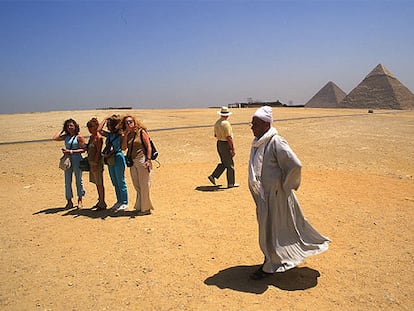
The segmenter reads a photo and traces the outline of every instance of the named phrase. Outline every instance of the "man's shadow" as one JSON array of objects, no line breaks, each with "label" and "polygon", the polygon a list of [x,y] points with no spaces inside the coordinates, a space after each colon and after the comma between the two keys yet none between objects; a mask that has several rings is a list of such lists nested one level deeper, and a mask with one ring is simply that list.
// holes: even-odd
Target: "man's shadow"
[{"label": "man's shadow", "polygon": [[210,185],[208,186],[197,186],[195,189],[195,190],[203,192],[209,192],[222,191],[226,189],[227,188],[223,188],[222,185]]},{"label": "man's shadow", "polygon": [[203,282],[207,285],[214,285],[222,289],[228,288],[237,291],[258,294],[262,294],[267,290],[269,286],[274,286],[280,289],[288,291],[305,290],[317,286],[317,279],[320,275],[319,271],[306,267],[294,268],[282,273],[276,273],[261,280],[252,280],[248,277],[261,266],[258,265],[256,266],[237,266],[228,268],[220,271],[214,275],[208,278]]},{"label": "man's shadow", "polygon": [[96,209],[88,208],[79,208],[73,207],[75,208],[68,209],[64,207],[58,207],[56,208],[50,208],[46,209],[33,213],[33,215],[42,214],[57,214],[62,212],[66,212],[60,215],[63,216],[71,216],[75,218],[82,216],[87,217],[94,219],[105,219],[109,217],[115,218],[118,217],[126,217],[131,218],[140,217],[144,216],[135,211],[124,211],[114,212],[109,209],[98,211]]}]

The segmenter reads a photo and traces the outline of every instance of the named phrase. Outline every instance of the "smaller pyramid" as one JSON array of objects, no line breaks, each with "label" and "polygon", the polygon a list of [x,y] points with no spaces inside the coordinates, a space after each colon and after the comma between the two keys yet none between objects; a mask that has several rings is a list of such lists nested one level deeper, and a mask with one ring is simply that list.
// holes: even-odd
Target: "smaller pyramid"
[{"label": "smaller pyramid", "polygon": [[326,85],[315,94],[305,105],[305,107],[318,108],[336,108],[341,101],[346,97],[346,93],[342,90],[333,82],[329,81]]},{"label": "smaller pyramid", "polygon": [[339,107],[344,108],[365,108],[388,109],[414,109],[414,94],[406,87],[386,68],[381,64],[379,64],[366,76],[362,82],[358,85],[339,103]]}]

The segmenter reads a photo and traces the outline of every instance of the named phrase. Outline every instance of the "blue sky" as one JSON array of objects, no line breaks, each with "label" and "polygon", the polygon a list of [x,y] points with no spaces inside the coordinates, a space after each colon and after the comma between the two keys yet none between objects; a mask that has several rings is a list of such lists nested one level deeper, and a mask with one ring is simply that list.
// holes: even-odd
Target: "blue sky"
[{"label": "blue sky", "polygon": [[414,1],[393,0],[325,1],[193,1],[58,1],[40,2],[0,1],[0,113],[88,109],[112,106],[131,106],[135,108],[179,108],[219,106],[252,98],[258,100],[279,100],[285,103],[304,104],[329,81],[333,81],[348,94],[377,64],[382,63],[410,90],[414,92]]}]

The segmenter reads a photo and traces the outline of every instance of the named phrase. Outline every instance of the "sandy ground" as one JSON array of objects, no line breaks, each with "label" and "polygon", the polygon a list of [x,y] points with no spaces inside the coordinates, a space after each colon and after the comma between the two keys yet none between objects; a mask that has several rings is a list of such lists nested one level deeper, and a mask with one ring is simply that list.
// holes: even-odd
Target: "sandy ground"
[{"label": "sandy ground", "polygon": [[[261,281],[252,281],[247,278],[263,260],[259,249],[254,205],[247,187],[247,165],[252,135],[248,124],[254,109],[234,109],[230,120],[233,124],[236,147],[236,179],[242,185],[238,188],[213,190],[207,179],[218,161],[211,126],[217,118],[216,109],[132,110],[150,128],[150,133],[160,152],[161,167],[154,169],[152,194],[155,210],[152,215],[136,217],[129,211],[119,214],[91,211],[97,197],[96,191],[84,173],[86,195],[83,209],[65,210],[63,174],[57,166],[62,144],[49,140],[67,118],[74,117],[82,126],[82,134],[89,135],[84,125],[91,116],[106,116],[110,111],[77,111],[0,115],[0,210],[0,310],[414,310],[413,268],[414,162],[414,111],[375,111],[372,115],[361,110],[278,108],[274,110],[275,125],[303,162],[302,186],[297,193],[305,215],[318,231],[331,238],[330,250],[320,255],[309,258],[297,268]],[[108,205],[114,203],[116,198],[106,170],[105,179]],[[130,200],[134,201],[134,193],[130,177],[127,171]],[[30,143],[2,144],[34,140]],[[225,185],[224,175],[219,181]]]}]

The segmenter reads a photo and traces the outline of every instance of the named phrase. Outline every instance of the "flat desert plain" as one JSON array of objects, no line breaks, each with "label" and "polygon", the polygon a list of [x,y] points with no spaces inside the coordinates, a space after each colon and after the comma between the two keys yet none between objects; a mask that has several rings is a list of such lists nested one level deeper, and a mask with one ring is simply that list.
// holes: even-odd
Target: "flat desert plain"
[{"label": "flat desert plain", "polygon": [[[381,111],[291,108],[274,108],[274,125],[287,140],[303,163],[302,184],[297,192],[304,214],[317,230],[332,240],[328,252],[309,258],[294,270],[259,281],[249,280],[248,276],[263,260],[258,244],[255,207],[247,187],[247,168],[252,134],[248,124],[255,109],[234,109],[230,119],[235,135],[236,153],[235,160],[238,188],[226,189],[212,187],[207,178],[218,162],[212,125],[218,117],[215,109],[200,109],[109,111],[93,110],[0,115],[0,212],[0,310],[414,310],[413,262],[414,252],[413,230],[414,202],[414,111]],[[81,124],[81,134],[89,136],[85,124],[91,116],[101,119],[110,113],[133,113],[144,122],[159,150],[161,166],[153,170],[152,197],[155,209],[151,216],[135,216],[132,211],[135,195],[128,170],[126,176],[130,199],[130,210],[116,214],[108,211],[98,212],[91,209],[97,198],[96,190],[84,172],[86,195],[83,208],[65,210],[63,173],[58,167],[62,143],[49,140],[67,118],[73,118]],[[106,169],[105,180],[107,203],[112,205],[116,198]],[[218,182],[227,185],[223,175]]]}]

